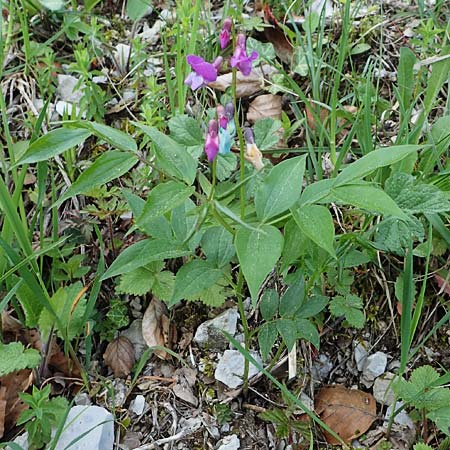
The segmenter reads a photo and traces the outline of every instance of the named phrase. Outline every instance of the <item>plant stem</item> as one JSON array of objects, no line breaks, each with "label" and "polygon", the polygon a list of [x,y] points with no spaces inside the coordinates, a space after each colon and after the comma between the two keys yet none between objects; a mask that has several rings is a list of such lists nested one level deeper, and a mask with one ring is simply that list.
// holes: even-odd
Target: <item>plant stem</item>
[{"label": "plant stem", "polygon": [[[250,332],[245,312],[242,292],[244,279],[242,270],[243,269],[239,268],[238,281],[236,291],[238,303],[239,312],[241,319],[244,331],[245,345],[245,349],[249,352],[250,346]],[[245,359],[244,363],[243,384],[243,393],[246,397],[248,390],[249,359]]]},{"label": "plant stem", "polygon": [[237,107],[237,97],[236,93],[237,81],[237,72],[236,68],[233,68],[232,73],[232,96],[234,108],[234,119],[236,126],[237,133],[239,141],[240,159],[240,184],[241,182],[240,191],[240,211],[241,219],[243,219],[245,215],[245,186],[244,182],[245,178],[245,168],[244,143],[244,139],[241,126],[240,125]]}]

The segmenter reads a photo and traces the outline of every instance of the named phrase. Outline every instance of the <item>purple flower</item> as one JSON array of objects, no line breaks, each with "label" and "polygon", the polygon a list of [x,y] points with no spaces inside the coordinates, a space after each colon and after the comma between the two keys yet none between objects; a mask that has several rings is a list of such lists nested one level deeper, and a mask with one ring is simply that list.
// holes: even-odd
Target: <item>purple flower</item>
[{"label": "purple flower", "polygon": [[239,34],[237,37],[236,47],[230,61],[232,67],[237,67],[245,77],[246,76],[250,75],[252,67],[252,62],[258,57],[258,53],[253,50],[250,56],[247,55],[246,48],[246,38],[244,34]]},{"label": "purple flower", "polygon": [[219,120],[219,124],[220,128],[225,129],[227,128],[228,120],[228,116],[227,118],[225,107],[221,105],[218,105],[216,109],[218,118]]},{"label": "purple flower", "polygon": [[211,120],[208,125],[208,131],[204,148],[207,155],[208,161],[212,162],[216,156],[219,151],[219,141],[218,128],[218,124],[217,120]]},{"label": "purple flower", "polygon": [[194,55],[188,55],[186,59],[188,63],[191,67],[193,71],[189,74],[185,81],[185,84],[189,85],[193,91],[212,82],[217,79],[217,73],[221,65],[223,60],[220,56],[212,63],[208,63],[202,58],[198,56]]},{"label": "purple flower", "polygon": [[231,35],[232,21],[230,18],[226,18],[224,21],[221,32],[219,38],[220,45],[221,49],[225,49],[229,44],[231,39]]}]

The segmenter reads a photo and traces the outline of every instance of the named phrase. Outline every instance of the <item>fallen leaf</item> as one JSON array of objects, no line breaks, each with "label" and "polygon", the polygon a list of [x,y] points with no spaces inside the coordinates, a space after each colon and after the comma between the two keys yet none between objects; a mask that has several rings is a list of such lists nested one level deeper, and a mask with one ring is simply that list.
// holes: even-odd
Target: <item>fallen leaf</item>
[{"label": "fallen leaf", "polygon": [[[319,392],[315,400],[315,408],[316,412],[327,425],[347,443],[365,433],[376,419],[376,401],[372,395],[358,390],[350,390],[341,385],[323,387]],[[325,432],[325,436],[329,444],[335,445],[340,443],[333,437]]]},{"label": "fallen leaf", "polygon": [[[156,298],[153,298],[144,314],[142,322],[142,332],[144,340],[149,347],[159,346],[164,347],[169,347],[170,325],[166,305]],[[169,354],[163,350],[155,349],[154,354],[163,359],[169,359]]]},{"label": "fallen leaf", "polygon": [[[25,392],[29,388],[33,381],[33,376],[32,371],[28,369],[25,369],[20,371],[14,372],[0,378],[0,432],[3,427],[3,433],[0,433],[0,439],[5,431],[6,433],[15,426],[20,415],[28,406],[19,398],[18,393]],[[5,402],[3,418],[1,413],[2,407],[1,402]]]},{"label": "fallen leaf", "polygon": [[106,363],[113,371],[115,377],[122,378],[126,378],[135,362],[135,355],[134,348],[130,340],[123,336],[120,336],[109,343],[103,356]]},{"label": "fallen leaf", "polygon": [[195,385],[196,377],[196,371],[191,368],[185,367],[177,370],[174,375],[177,381],[173,388],[172,388],[175,395],[179,398],[191,404],[196,407],[198,404],[198,400],[193,391],[193,386]]},{"label": "fallen leaf", "polygon": [[[263,64],[262,67],[254,67],[249,76],[245,76],[238,72],[237,73],[236,94],[238,98],[250,96],[262,90],[265,85],[265,78],[267,78],[271,75],[277,72],[277,70],[268,64]],[[217,80],[208,84],[208,86],[223,92],[227,90],[232,84],[232,72],[218,76]]]},{"label": "fallen leaf", "polygon": [[449,295],[450,295],[450,291],[449,276],[447,276],[447,279],[445,279],[441,276],[437,274],[434,274],[434,278],[439,287],[440,293],[444,293],[444,292]]},{"label": "fallen leaf", "polygon": [[6,399],[6,395],[7,391],[5,386],[1,386],[3,387],[0,387],[0,437],[1,439],[4,433],[4,426],[6,414],[6,406],[7,402]]},{"label": "fallen leaf", "polygon": [[264,11],[264,21],[273,27],[268,27],[264,28],[264,34],[267,40],[274,46],[276,54],[283,62],[287,64],[291,64],[294,51],[294,47],[280,26],[277,20],[273,14],[269,5],[265,5],[263,9]]},{"label": "fallen leaf", "polygon": [[255,123],[257,120],[265,118],[281,119],[282,111],[282,97],[278,95],[267,94],[265,95],[261,95],[255,98],[251,103],[248,110],[247,115],[247,120],[251,123]]}]

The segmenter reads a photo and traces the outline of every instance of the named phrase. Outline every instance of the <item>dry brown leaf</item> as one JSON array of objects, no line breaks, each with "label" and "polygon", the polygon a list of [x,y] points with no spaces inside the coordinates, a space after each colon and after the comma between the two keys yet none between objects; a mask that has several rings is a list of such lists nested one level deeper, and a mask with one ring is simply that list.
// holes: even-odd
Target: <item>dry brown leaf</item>
[{"label": "dry brown leaf", "polygon": [[264,21],[268,24],[272,25],[273,28],[269,27],[264,28],[264,34],[266,38],[274,47],[276,55],[286,64],[291,64],[294,52],[294,47],[287,37],[285,33],[279,25],[277,20],[273,14],[269,6],[265,5],[263,9],[264,11]]},{"label": "dry brown leaf", "polygon": [[[14,372],[0,378],[0,404],[2,400],[6,402],[5,407],[5,412],[3,417],[1,417],[1,403],[0,406],[0,430],[3,425],[3,432],[7,432],[14,427],[22,411],[27,410],[27,405],[19,398],[18,393],[24,392],[29,388],[33,381],[33,376],[31,370],[26,369],[24,370]],[[0,432],[0,439],[2,435]]]},{"label": "dry brown leaf", "polygon": [[[341,385],[323,387],[319,392],[315,400],[315,408],[316,412],[325,423],[337,434],[341,437],[343,441],[348,442],[358,437],[367,431],[376,419],[376,401],[372,395],[358,390],[350,390]],[[340,443],[333,437],[325,432],[325,436],[329,444],[335,445]]]},{"label": "dry brown leaf", "polygon": [[[144,340],[149,347],[160,346],[169,347],[170,325],[166,305],[156,298],[153,298],[145,312],[142,322],[142,332]],[[163,359],[169,359],[169,354],[163,350],[155,349],[154,354]]]},{"label": "dry brown leaf", "polygon": [[257,120],[266,118],[281,119],[282,111],[282,97],[278,95],[268,94],[264,95],[260,95],[253,100],[249,106],[249,109],[247,113],[247,120],[251,123],[255,123]]},{"label": "dry brown leaf", "polygon": [[7,403],[6,398],[7,390],[5,386],[1,386],[3,387],[0,387],[0,438],[2,438],[4,433],[4,428],[6,413],[6,405]]},{"label": "dry brown leaf", "polygon": [[449,280],[450,282],[450,278],[448,275],[446,280],[441,276],[438,274],[434,274],[434,278],[439,287],[440,293],[445,293],[449,295],[450,295],[450,285]]},{"label": "dry brown leaf", "polygon": [[120,336],[109,343],[103,356],[106,363],[113,371],[115,377],[126,378],[130,372],[135,362],[135,352],[132,344],[129,339],[123,336]]},{"label": "dry brown leaf", "polygon": [[[265,64],[260,67],[254,67],[249,76],[245,76],[238,72],[237,73],[237,77],[236,94],[238,98],[250,96],[262,90],[265,84],[264,79],[277,72],[277,70],[268,64]],[[223,92],[231,86],[232,82],[232,72],[218,76],[217,80],[208,84],[208,86]]]},{"label": "dry brown leaf", "polygon": [[193,390],[193,386],[195,385],[196,377],[196,372],[193,368],[184,367],[177,370],[174,374],[177,382],[172,389],[175,395],[179,398],[191,404],[196,407],[198,404],[198,400],[195,396]]}]

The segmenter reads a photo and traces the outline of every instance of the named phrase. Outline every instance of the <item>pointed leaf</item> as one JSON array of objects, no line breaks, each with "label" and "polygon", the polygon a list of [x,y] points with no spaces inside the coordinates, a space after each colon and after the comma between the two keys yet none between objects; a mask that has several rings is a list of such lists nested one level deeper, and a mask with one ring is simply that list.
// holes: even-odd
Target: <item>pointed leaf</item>
[{"label": "pointed leaf", "polygon": [[276,289],[266,289],[263,294],[261,299],[260,306],[260,310],[262,317],[265,321],[269,321],[273,319],[278,312],[279,302],[279,298]]},{"label": "pointed leaf", "polygon": [[146,239],[132,245],[124,250],[116,259],[104,274],[102,280],[107,279],[111,277],[130,272],[151,262],[188,255],[190,251],[179,248],[180,243],[164,239]]},{"label": "pointed leaf", "polygon": [[356,180],[360,180],[378,168],[388,166],[402,160],[404,158],[410,154],[418,151],[424,147],[423,145],[399,145],[397,146],[387,147],[374,150],[346,167],[336,178],[335,181],[334,186],[338,186],[349,183]]},{"label": "pointed leaf", "polygon": [[301,192],[306,159],[307,155],[301,156],[289,159],[273,167],[261,186],[256,193],[255,200],[256,211],[258,216],[261,220],[265,221],[287,210],[299,199]]},{"label": "pointed leaf", "polygon": [[253,300],[256,301],[259,288],[269,272],[273,269],[281,254],[283,243],[283,237],[278,229],[272,226],[265,225],[258,230],[249,230],[245,228],[241,228],[237,231],[235,239],[235,245],[238,257]]},{"label": "pointed leaf", "polygon": [[223,274],[221,270],[216,269],[211,263],[205,260],[193,260],[180,268],[176,275],[174,293],[170,303],[174,304],[181,299],[198,295],[216,283],[220,279]]},{"label": "pointed leaf", "polygon": [[296,210],[292,210],[292,214],[295,220],[302,231],[305,234],[315,243],[320,247],[327,251],[331,256],[336,257],[334,246],[334,239],[335,233],[333,220],[330,212],[326,207],[319,205],[306,205]]},{"label": "pointed leaf", "polygon": [[195,178],[197,166],[197,163],[187,151],[186,147],[180,144],[168,136],[160,132],[155,128],[149,127],[139,123],[132,122],[146,134],[147,134],[155,145],[156,161],[159,167],[170,175],[190,185],[192,184]]},{"label": "pointed leaf", "polygon": [[31,144],[26,152],[18,162],[20,164],[29,164],[47,160],[64,152],[82,143],[91,135],[90,131],[82,129],[64,128],[59,128],[49,132],[36,140]]},{"label": "pointed leaf", "polygon": [[276,341],[278,334],[277,326],[275,322],[269,322],[263,324],[259,331],[258,336],[258,341],[262,358],[262,359],[266,361]]},{"label": "pointed leaf", "polygon": [[56,207],[66,200],[72,197],[88,190],[95,186],[102,185],[119,177],[130,170],[136,163],[138,159],[136,155],[116,150],[105,152],[102,156],[101,156],[86,170],[85,170],[54,205]]}]

